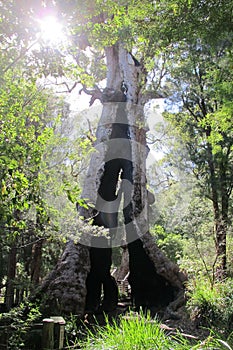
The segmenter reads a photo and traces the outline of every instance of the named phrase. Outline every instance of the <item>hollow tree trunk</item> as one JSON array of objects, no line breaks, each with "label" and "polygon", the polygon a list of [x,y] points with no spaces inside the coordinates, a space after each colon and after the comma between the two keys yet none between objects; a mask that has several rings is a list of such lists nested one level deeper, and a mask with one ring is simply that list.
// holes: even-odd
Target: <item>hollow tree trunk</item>
[{"label": "hollow tree trunk", "polygon": [[[116,45],[106,49],[108,72],[107,89],[108,96],[103,95],[103,110],[97,134],[98,157],[94,157],[93,161],[90,165],[87,181],[84,191],[84,198],[90,198],[93,204],[97,204],[98,215],[102,217],[102,225],[106,227],[104,221],[109,219],[109,214],[118,211],[120,200],[123,207],[124,227],[118,227],[110,233],[112,246],[120,245],[126,240],[129,253],[129,266],[130,272],[129,281],[131,286],[133,301],[136,306],[170,306],[175,308],[183,300],[183,286],[186,276],[179,270],[178,266],[170,261],[157,247],[148,231],[148,192],[146,188],[146,159],[148,151],[146,143],[146,130],[143,110],[144,104],[141,88],[143,84],[141,80],[142,74],[140,66],[122,46]],[[125,94],[125,101],[121,94]]]},{"label": "hollow tree trunk", "polygon": [[[93,217],[94,225],[103,226],[109,229],[108,239],[90,241],[81,239],[79,244],[69,243],[55,269],[44,284],[43,289],[49,296],[50,304],[57,302],[61,311],[83,314],[85,309],[86,300],[95,309],[100,300],[100,283],[102,283],[107,296],[107,302],[111,296],[114,300],[112,307],[116,301],[116,291],[114,284],[109,275],[111,262],[111,247],[127,244],[129,255],[130,282],[133,302],[137,307],[142,307],[176,305],[182,298],[185,275],[180,272],[178,266],[167,259],[154,242],[148,231],[148,192],[146,188],[146,159],[148,151],[146,143],[146,131],[143,109],[144,105],[142,88],[145,84],[140,64],[120,45],[116,44],[105,49],[108,70],[107,77],[107,85],[102,95],[103,110],[97,130],[96,152],[92,156],[84,187],[82,196],[92,203],[95,209],[91,206],[89,210],[79,208],[80,215],[86,217]],[[118,223],[118,213],[121,209],[125,223],[120,227]],[[95,280],[98,275],[98,288]]]}]

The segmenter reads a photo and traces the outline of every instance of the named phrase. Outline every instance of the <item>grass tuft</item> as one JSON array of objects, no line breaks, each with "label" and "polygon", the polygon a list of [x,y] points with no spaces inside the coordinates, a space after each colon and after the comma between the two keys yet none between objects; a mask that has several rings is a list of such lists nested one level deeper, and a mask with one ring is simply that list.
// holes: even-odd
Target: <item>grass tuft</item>
[{"label": "grass tuft", "polygon": [[81,349],[90,350],[141,350],[139,349],[148,350],[185,350],[190,349],[195,350],[212,349],[226,349],[233,350],[225,341],[215,338],[212,334],[206,339],[204,341],[188,338],[178,332],[170,332],[162,328],[160,322],[156,319],[151,319],[149,314],[146,315],[129,312],[128,316],[121,316],[118,321],[114,320],[110,323],[106,317],[106,326],[102,327],[98,326],[95,331],[88,331],[88,335],[85,341],[82,342]]}]

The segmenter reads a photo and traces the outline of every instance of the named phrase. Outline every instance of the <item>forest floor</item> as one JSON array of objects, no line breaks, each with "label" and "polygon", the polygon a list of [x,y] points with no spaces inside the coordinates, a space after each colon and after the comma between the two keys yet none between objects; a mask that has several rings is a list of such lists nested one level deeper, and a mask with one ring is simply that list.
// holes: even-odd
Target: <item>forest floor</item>
[{"label": "forest floor", "polygon": [[[156,319],[161,323],[161,327],[166,333],[171,334],[181,334],[185,337],[190,338],[194,338],[198,340],[202,340],[208,337],[209,333],[209,330],[203,327],[200,327],[196,321],[191,320],[185,306],[182,306],[177,312],[175,318],[174,316],[169,318],[163,319],[164,310],[159,310],[152,315],[151,316],[151,322]],[[96,324],[103,326],[106,324],[106,316],[109,321],[117,320],[120,316],[128,318],[133,317],[140,317],[136,311],[132,308],[131,303],[129,299],[125,299],[120,301],[116,309],[110,312],[105,313],[101,312],[93,314],[87,314],[85,318],[85,323],[89,325],[92,329]]]}]

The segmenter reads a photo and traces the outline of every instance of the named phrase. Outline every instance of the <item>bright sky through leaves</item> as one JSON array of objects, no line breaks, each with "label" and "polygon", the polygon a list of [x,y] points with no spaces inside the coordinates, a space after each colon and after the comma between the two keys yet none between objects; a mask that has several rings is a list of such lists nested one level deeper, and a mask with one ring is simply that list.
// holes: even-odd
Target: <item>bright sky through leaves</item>
[{"label": "bright sky through leaves", "polygon": [[39,21],[41,33],[41,37],[44,41],[53,46],[55,46],[64,41],[65,39],[64,29],[62,25],[57,19],[56,17],[52,16],[47,16],[45,17],[40,19]]}]

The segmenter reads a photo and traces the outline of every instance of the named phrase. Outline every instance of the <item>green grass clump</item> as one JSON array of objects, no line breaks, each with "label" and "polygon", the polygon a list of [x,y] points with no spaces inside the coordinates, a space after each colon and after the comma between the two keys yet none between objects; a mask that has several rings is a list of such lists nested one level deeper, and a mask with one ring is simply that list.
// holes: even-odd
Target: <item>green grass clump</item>
[{"label": "green grass clump", "polygon": [[87,339],[81,344],[81,349],[90,350],[109,350],[113,349],[122,350],[137,350],[141,349],[146,350],[165,350],[169,349],[174,350],[184,350],[188,349],[197,350],[210,349],[208,350],[219,349],[228,349],[232,350],[228,344],[221,340],[216,339],[211,335],[204,341],[196,341],[198,340],[188,338],[179,333],[173,332],[166,332],[161,326],[158,320],[150,318],[150,315],[137,314],[130,312],[127,317],[122,316],[118,321],[114,321],[111,323],[106,319],[106,327],[98,327],[98,329],[94,331],[88,331]]}]

